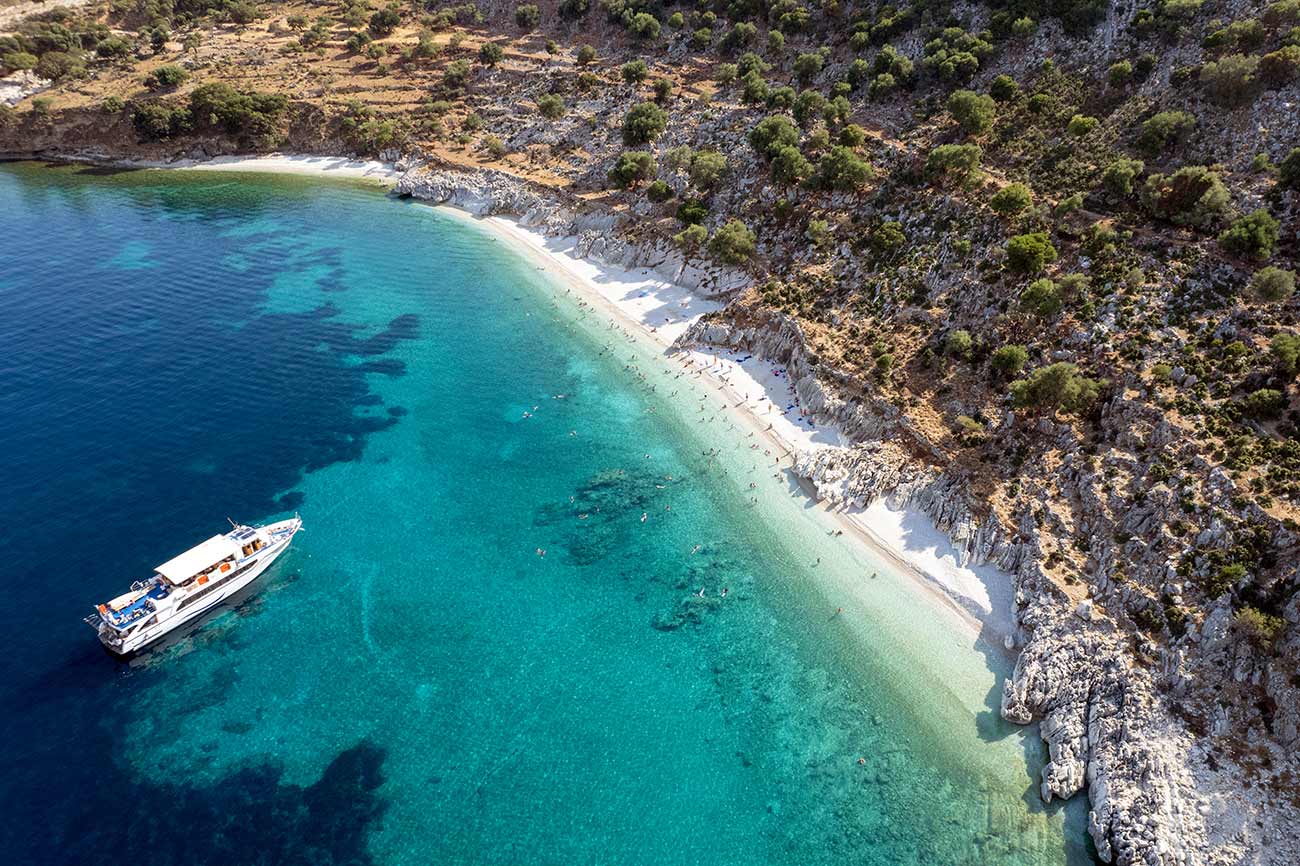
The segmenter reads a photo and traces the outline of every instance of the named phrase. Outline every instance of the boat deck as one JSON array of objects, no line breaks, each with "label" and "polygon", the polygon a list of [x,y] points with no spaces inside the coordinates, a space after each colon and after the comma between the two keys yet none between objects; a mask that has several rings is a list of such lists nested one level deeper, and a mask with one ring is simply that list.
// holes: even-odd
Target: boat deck
[{"label": "boat deck", "polygon": [[149,610],[147,603],[151,600],[160,600],[167,597],[169,591],[163,587],[155,585],[139,598],[127,606],[118,611],[108,611],[114,625],[120,626],[131,622],[138,618]]}]

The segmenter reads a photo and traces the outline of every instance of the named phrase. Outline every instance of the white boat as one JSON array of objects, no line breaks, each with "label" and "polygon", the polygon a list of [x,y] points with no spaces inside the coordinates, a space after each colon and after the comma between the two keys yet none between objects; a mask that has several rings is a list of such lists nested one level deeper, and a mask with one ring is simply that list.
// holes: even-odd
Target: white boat
[{"label": "white boat", "polygon": [[234,524],[230,532],[212,537],[157,567],[151,577],[134,583],[129,592],[97,606],[97,612],[86,618],[108,650],[119,655],[131,655],[197,618],[254,581],[287,549],[294,536],[302,527],[302,520],[296,515],[291,519],[258,527]]}]

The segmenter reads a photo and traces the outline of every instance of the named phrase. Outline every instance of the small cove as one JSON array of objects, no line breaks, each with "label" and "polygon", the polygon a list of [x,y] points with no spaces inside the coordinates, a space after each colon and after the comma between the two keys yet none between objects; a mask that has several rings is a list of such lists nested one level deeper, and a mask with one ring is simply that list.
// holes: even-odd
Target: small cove
[{"label": "small cove", "polygon": [[[5,734],[25,745],[4,794],[18,812],[2,839],[20,862],[75,862],[106,848],[167,863],[252,862],[356,863],[617,862],[1088,864],[1079,803],[1049,811],[1035,800],[1038,743],[995,717],[996,686],[1009,665],[889,567],[848,544],[828,544],[823,522],[745,449],[662,399],[674,372],[650,347],[624,339],[482,229],[361,185],[298,178],[99,171],[15,165],[0,170],[0,321],[9,349],[0,442],[13,463],[0,498],[8,592],[27,611],[6,667]],[[128,667],[105,658],[78,617],[93,603],[233,518],[264,521],[297,508],[308,529],[254,597],[178,646]],[[186,821],[188,839],[167,832],[168,821]],[[763,480],[755,503],[745,494],[750,478]]]}]

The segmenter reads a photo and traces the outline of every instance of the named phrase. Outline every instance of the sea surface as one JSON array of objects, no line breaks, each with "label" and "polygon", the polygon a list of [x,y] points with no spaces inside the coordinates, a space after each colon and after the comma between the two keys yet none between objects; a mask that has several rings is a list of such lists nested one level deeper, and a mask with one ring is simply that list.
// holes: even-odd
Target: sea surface
[{"label": "sea surface", "polygon": [[[1039,866],[1093,863],[1082,827],[1086,803],[1044,808],[1035,792],[1043,756],[1034,732],[1003,724],[995,707],[1010,661],[887,564],[830,532],[826,522],[716,404],[647,346],[629,341],[482,227],[362,184],[304,178],[7,164],[0,168],[0,570],[6,614],[0,676],[0,850],[12,864],[597,864]],[[236,521],[266,522],[298,511],[307,529],[252,591],[192,632],[127,664],[107,656],[81,618],[159,563]]]}]

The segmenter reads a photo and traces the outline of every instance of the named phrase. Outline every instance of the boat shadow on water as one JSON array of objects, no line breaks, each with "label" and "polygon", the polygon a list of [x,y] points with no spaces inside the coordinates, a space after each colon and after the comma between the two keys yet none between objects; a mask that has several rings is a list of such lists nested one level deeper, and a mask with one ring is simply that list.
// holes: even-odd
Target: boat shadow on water
[{"label": "boat shadow on water", "polygon": [[[118,655],[102,646],[104,656],[131,669],[145,668],[187,654],[191,651],[229,638],[239,620],[259,615],[264,611],[268,594],[272,594],[297,581],[301,575],[295,570],[282,574],[262,575],[211,609],[150,645],[126,655]],[[220,625],[213,624],[229,615],[232,619]]]}]

